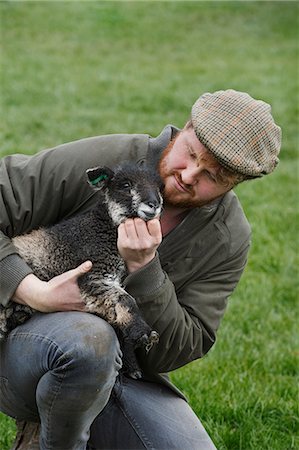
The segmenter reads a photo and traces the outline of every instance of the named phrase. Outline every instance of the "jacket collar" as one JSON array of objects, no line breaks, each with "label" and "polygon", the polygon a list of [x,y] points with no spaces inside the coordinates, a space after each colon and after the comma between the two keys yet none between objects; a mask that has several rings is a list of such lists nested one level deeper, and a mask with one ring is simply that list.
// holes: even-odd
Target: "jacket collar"
[{"label": "jacket collar", "polygon": [[149,139],[149,145],[146,160],[147,158],[147,164],[157,170],[158,169],[158,165],[161,155],[163,151],[167,146],[171,140],[180,130],[172,125],[167,125],[157,137]]}]

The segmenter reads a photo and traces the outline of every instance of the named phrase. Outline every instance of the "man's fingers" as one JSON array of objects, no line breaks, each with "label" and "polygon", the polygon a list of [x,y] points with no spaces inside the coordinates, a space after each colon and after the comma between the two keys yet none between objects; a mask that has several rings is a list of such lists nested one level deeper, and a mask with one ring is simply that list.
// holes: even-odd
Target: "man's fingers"
[{"label": "man's fingers", "polygon": [[77,278],[81,276],[87,272],[92,268],[92,262],[90,261],[85,261],[85,262],[81,264],[76,268],[72,270],[68,271],[71,276],[72,277]]},{"label": "man's fingers", "polygon": [[147,225],[148,231],[150,235],[157,238],[162,239],[161,225],[159,220],[157,219],[153,219],[149,221],[148,220]]},{"label": "man's fingers", "polygon": [[120,225],[118,229],[118,236],[124,243],[125,239],[128,242],[137,242],[138,240],[142,240],[154,238],[155,242],[159,242],[160,243],[162,239],[162,235],[160,221],[157,219],[153,219],[147,222],[139,218],[129,219]]},{"label": "man's fingers", "polygon": [[79,274],[83,274],[89,271],[92,267],[92,262],[90,261],[86,261],[84,262],[75,269],[76,270],[77,270]]},{"label": "man's fingers", "polygon": [[137,239],[138,237],[138,222],[140,222],[139,225],[142,224],[143,221],[140,219],[129,219],[124,222],[124,223],[126,234],[128,238],[133,239]]},{"label": "man's fingers", "polygon": [[153,236],[161,234],[161,228],[159,219],[153,219],[147,222],[140,218],[135,218],[133,219],[129,219],[119,226],[123,226],[127,236],[138,237],[145,237],[148,233]]},{"label": "man's fingers", "polygon": [[137,218],[135,218],[133,223],[136,234],[139,239],[145,239],[148,237],[148,233],[147,224],[143,219]]}]

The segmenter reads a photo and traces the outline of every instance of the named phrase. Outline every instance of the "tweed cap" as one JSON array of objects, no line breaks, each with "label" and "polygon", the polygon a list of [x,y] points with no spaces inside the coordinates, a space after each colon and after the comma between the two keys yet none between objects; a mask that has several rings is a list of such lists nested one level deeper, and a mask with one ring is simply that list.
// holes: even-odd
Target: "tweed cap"
[{"label": "tweed cap", "polygon": [[281,144],[281,129],[275,123],[271,114],[271,106],[264,102],[254,99],[246,93],[230,90],[226,90],[213,93],[205,93],[196,101],[192,108],[191,118],[195,133],[202,144],[211,152],[221,165],[230,170],[251,177],[260,177],[273,171],[279,161],[278,156]]}]

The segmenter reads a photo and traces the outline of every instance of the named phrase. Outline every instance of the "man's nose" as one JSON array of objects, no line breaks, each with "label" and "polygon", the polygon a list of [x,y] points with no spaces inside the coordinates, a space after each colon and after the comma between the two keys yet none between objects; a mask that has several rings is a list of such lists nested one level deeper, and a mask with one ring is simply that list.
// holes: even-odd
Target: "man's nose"
[{"label": "man's nose", "polygon": [[198,178],[200,174],[201,171],[200,167],[196,166],[191,166],[193,167],[188,167],[181,171],[181,178],[184,184],[187,185],[193,186],[194,185],[198,182]]}]

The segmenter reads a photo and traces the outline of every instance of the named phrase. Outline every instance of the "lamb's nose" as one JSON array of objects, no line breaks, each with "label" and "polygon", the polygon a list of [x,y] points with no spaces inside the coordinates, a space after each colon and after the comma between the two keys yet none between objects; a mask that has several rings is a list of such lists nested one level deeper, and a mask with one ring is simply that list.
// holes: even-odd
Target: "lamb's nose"
[{"label": "lamb's nose", "polygon": [[157,209],[159,207],[159,203],[156,201],[149,201],[148,203],[147,201],[147,206],[148,206],[152,209]]}]

